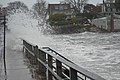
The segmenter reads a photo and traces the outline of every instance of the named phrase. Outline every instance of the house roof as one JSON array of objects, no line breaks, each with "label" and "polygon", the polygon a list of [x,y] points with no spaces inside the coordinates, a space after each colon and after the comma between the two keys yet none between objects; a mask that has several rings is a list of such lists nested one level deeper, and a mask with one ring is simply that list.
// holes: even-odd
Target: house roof
[{"label": "house roof", "polygon": [[47,3],[50,4],[60,4],[60,2],[49,2],[51,3]]}]

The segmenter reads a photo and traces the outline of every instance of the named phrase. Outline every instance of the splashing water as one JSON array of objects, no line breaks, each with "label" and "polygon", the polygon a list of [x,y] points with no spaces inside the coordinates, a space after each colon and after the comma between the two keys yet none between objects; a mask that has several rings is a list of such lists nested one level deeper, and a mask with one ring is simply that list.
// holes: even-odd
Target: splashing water
[{"label": "splashing water", "polygon": [[[45,35],[41,32],[40,31],[37,26],[38,22],[37,20],[32,18],[30,15],[23,13],[15,13],[15,14],[8,17],[8,23],[7,23],[9,31],[9,35],[13,35],[15,37],[13,37],[16,43],[17,43],[16,46],[13,46],[13,49],[19,49],[21,44],[20,38],[22,38],[29,41],[30,42],[38,45],[41,47],[47,46],[55,50],[66,57],[74,62],[78,65],[83,67],[84,68],[101,76],[108,80],[120,80],[120,33],[95,33],[87,32],[74,34],[60,35]],[[40,25],[39,28],[41,29]]]}]

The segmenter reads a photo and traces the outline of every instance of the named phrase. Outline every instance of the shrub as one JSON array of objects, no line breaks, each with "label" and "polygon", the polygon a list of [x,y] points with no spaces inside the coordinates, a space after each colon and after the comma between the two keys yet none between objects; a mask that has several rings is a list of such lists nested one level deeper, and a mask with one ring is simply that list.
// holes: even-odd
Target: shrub
[{"label": "shrub", "polygon": [[57,14],[50,15],[48,20],[50,24],[51,25],[64,25],[66,21],[66,15],[63,13],[55,13]]},{"label": "shrub", "polygon": [[58,21],[65,20],[66,19],[66,15],[63,13],[57,13],[49,16],[49,21]]}]

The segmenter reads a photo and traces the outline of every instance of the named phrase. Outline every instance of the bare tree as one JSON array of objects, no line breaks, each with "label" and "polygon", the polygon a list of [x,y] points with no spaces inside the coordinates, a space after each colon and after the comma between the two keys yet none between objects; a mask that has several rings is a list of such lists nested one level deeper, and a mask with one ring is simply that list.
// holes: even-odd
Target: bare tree
[{"label": "bare tree", "polygon": [[20,1],[16,1],[8,3],[8,8],[10,11],[13,10],[20,9],[28,11],[29,10],[27,6],[27,5]]},{"label": "bare tree", "polygon": [[33,8],[34,12],[36,12],[38,16],[45,16],[46,10],[46,1],[44,0],[37,0],[37,3],[33,5],[32,10]]},{"label": "bare tree", "polygon": [[72,7],[74,10],[74,11],[76,14],[81,13],[88,0],[64,0],[69,3],[70,3]]}]

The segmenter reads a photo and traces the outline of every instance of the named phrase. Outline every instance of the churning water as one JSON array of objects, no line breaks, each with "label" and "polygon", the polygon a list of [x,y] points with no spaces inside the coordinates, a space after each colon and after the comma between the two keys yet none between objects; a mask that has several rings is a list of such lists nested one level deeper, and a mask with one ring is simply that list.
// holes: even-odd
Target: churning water
[{"label": "churning water", "polygon": [[[37,28],[36,29],[37,22],[36,20],[29,17],[29,15],[25,15],[24,13],[19,13],[12,15],[8,20],[8,27],[10,30],[9,34],[14,35],[14,40],[19,40],[19,38],[23,38],[42,47],[47,46],[53,49],[72,61],[78,65],[86,69],[99,75],[108,80],[120,80],[120,32],[116,33],[96,33],[86,32],[82,33],[70,34],[62,35],[64,34],[58,35],[47,35],[41,34]],[[17,41],[19,46],[19,43],[21,46],[21,43],[18,42],[20,41]],[[18,49],[17,48],[13,48],[16,49]],[[21,47],[17,47],[19,48]]]},{"label": "churning water", "polygon": [[55,48],[55,50],[56,50],[74,62],[78,65],[83,67],[84,68],[101,76],[108,80],[120,80],[120,33],[97,33],[85,32],[83,33],[74,34],[60,35],[52,35],[52,37],[54,40],[55,43],[57,43],[51,46]]}]

